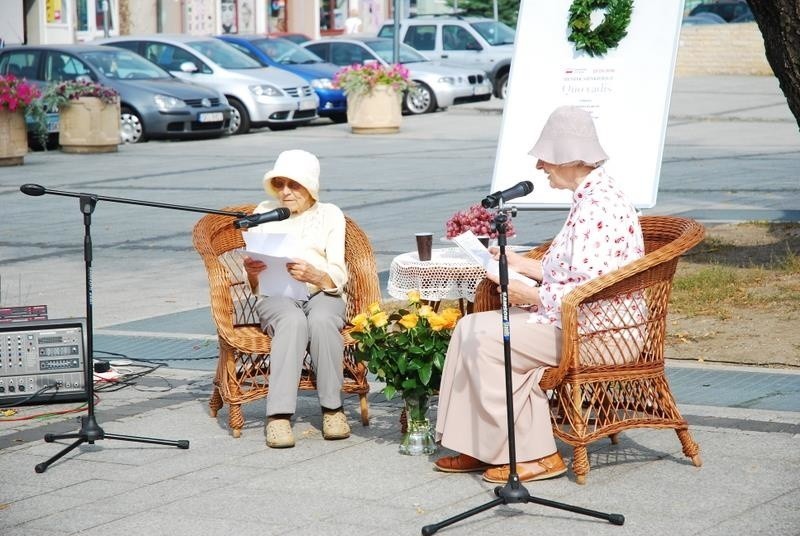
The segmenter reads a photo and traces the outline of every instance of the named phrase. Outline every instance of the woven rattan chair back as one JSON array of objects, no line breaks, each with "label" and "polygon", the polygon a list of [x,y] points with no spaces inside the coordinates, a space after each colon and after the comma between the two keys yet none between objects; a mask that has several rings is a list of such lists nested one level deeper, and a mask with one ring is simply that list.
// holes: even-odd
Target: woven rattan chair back
[{"label": "woven rattan chair back", "polygon": [[[645,242],[645,256],[615,271],[577,287],[562,300],[562,357],[558,367],[546,369],[539,385],[548,393],[555,436],[574,447],[572,467],[578,483],[584,484],[589,471],[587,444],[607,436],[616,444],[620,431],[636,427],[670,428],[676,430],[684,453],[697,466],[701,465],[698,446],[691,437],[687,423],[678,410],[664,372],[664,352],[667,312],[673,278],[679,257],[704,238],[704,227],[690,219],[662,216],[645,216],[640,218]],[[495,310],[500,306],[495,284],[484,280],[477,289],[475,311]],[[526,254],[533,258],[542,258],[549,244],[543,244]]]},{"label": "woven rattan chair back", "polygon": [[[261,331],[254,308],[256,298],[251,292],[244,276],[241,254],[237,251],[245,245],[240,230],[233,228],[231,217],[209,214],[200,219],[194,227],[193,242],[206,267],[210,289],[211,311],[217,330],[220,351],[213,392],[209,404],[212,417],[216,417],[219,410],[226,403],[229,407],[229,424],[234,437],[240,436],[244,421],[241,405],[265,397],[269,391],[270,338]],[[348,269],[347,300],[347,318],[350,318],[373,302],[380,300],[380,290],[373,250],[365,233],[354,221],[346,217],[345,261]],[[369,421],[367,397],[369,390],[366,368],[353,358],[354,341],[346,328],[342,333],[345,339],[344,372],[344,393],[359,395],[361,420],[365,426]],[[307,355],[299,389],[317,389],[310,359]],[[254,205],[226,207],[228,211],[252,212]]]}]

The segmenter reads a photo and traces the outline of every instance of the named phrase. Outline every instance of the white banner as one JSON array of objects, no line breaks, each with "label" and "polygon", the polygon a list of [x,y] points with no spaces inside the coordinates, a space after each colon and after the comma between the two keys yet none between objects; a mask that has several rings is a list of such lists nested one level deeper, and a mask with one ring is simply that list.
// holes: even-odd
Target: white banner
[{"label": "white banner", "polygon": [[[653,207],[656,201],[677,49],[684,4],[683,0],[635,0],[627,36],[620,41],[619,45],[602,56],[593,56],[576,50],[573,43],[567,40],[569,11],[572,0],[523,0],[518,21],[508,96],[505,106],[490,192],[506,189],[523,180],[534,182],[534,193],[513,201],[514,206],[536,208],[569,206],[572,192],[550,188],[544,173],[535,169],[536,160],[527,154],[535,142],[550,113],[560,105],[575,105],[590,111],[593,115],[601,143],[609,157],[606,168],[639,208]],[[595,25],[602,21],[604,13],[598,10],[591,19]]]}]

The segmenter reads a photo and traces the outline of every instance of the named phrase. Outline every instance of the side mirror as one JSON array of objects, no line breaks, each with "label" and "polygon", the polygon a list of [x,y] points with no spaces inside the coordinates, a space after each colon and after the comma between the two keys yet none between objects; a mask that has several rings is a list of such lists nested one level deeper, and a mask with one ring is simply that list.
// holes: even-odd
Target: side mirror
[{"label": "side mirror", "polygon": [[78,75],[75,79],[76,82],[85,83],[93,83],[94,81],[90,76],[86,75]]},{"label": "side mirror", "polygon": [[481,51],[483,48],[479,43],[475,42],[471,42],[466,45],[467,50]]},{"label": "side mirror", "polygon": [[189,73],[193,73],[198,71],[197,67],[194,63],[190,61],[187,61],[180,64],[180,69],[182,72]]}]

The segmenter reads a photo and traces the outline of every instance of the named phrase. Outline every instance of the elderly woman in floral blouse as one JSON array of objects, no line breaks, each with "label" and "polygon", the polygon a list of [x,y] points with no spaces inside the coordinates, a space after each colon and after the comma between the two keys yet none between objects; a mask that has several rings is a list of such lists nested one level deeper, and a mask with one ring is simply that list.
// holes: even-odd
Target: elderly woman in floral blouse
[{"label": "elderly woman in floral blouse", "polygon": [[[511,356],[516,454],[518,475],[522,483],[550,478],[566,473],[567,469],[555,446],[546,394],[538,387],[544,368],[558,364],[561,352],[561,299],[577,286],[644,256],[643,238],[635,208],[601,166],[608,158],[598,140],[590,113],[576,107],[566,106],[556,109],[550,116],[530,154],[537,159],[536,168],[546,172],[551,187],[572,190],[572,206],[566,221],[541,261],[507,252],[509,267],[540,282],[537,288],[513,280],[509,282],[508,295],[510,308]],[[499,310],[466,315],[458,324],[448,347],[439,398],[436,436],[442,445],[460,454],[441,458],[434,463],[438,470],[448,472],[483,471],[483,480],[504,484],[509,478],[509,464],[502,324]]]}]

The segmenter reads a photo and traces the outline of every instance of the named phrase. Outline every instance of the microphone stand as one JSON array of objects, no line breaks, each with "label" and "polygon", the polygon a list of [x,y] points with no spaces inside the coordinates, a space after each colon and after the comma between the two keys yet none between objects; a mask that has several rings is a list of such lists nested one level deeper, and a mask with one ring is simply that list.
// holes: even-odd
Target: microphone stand
[{"label": "microphone stand", "polygon": [[34,196],[48,194],[79,198],[80,208],[84,223],[84,245],[86,320],[87,331],[86,352],[88,358],[85,369],[85,381],[88,399],[87,415],[81,417],[81,427],[78,432],[66,434],[45,434],[44,441],[49,443],[62,439],[77,439],[75,441],[47,460],[35,466],[35,473],[43,473],[53,463],[83,443],[93,444],[97,441],[107,439],[172,446],[182,449],[189,449],[189,440],[170,440],[112,434],[106,433],[97,422],[95,415],[93,372],[93,315],[92,292],[92,269],[91,216],[98,201],[106,201],[196,212],[209,213],[242,217],[247,215],[240,212],[232,212],[194,207],[103,196],[92,194],[53,190],[34,184],[26,184],[20,188],[23,193]]},{"label": "microphone stand", "polygon": [[532,496],[520,481],[517,471],[514,420],[509,312],[508,295],[508,262],[505,249],[508,217],[509,211],[512,217],[516,215],[516,207],[506,208],[501,196],[493,222],[498,234],[499,258],[499,272],[501,303],[502,328],[504,348],[504,364],[509,456],[510,475],[505,485],[495,487],[494,494],[498,497],[487,503],[451,517],[441,522],[424,526],[421,531],[422,536],[430,536],[440,529],[499,505],[519,503],[534,503],[597,518],[606,520],[615,525],[623,525],[625,516],[618,514],[610,514]]}]

